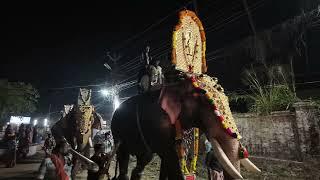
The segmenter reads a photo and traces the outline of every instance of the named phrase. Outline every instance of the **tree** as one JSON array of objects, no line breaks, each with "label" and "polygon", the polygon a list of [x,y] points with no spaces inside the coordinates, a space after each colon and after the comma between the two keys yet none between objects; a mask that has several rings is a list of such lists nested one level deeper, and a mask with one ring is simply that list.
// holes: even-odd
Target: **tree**
[{"label": "tree", "polygon": [[5,123],[5,122],[10,115],[30,116],[36,109],[39,97],[40,97],[38,92],[31,84],[27,84],[22,82],[14,82],[0,81],[0,122],[1,124]]},{"label": "tree", "polygon": [[[229,56],[234,59],[238,59],[242,57],[245,60],[250,60],[252,62],[263,64],[266,68],[271,64],[286,64],[290,65],[290,69],[291,85],[290,87],[295,95],[295,85],[294,64],[299,62],[295,60],[303,59],[300,57],[303,57],[305,65],[305,75],[307,78],[310,72],[309,67],[308,49],[306,41],[306,36],[307,30],[315,27],[319,23],[320,5],[318,8],[308,12],[295,17],[273,27],[267,30],[262,31],[257,33],[253,36],[250,36],[237,43],[232,45],[226,49],[225,53]],[[237,63],[247,64],[242,61]]]}]

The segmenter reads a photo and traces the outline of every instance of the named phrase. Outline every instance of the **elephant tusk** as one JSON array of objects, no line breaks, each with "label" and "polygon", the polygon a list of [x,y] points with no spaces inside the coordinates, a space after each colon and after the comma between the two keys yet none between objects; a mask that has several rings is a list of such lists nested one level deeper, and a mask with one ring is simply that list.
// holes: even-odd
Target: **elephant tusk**
[{"label": "elephant tusk", "polygon": [[235,168],[226,155],[222,149],[220,145],[216,139],[213,138],[211,139],[212,147],[216,156],[218,160],[226,171],[230,175],[234,178],[237,179],[243,179],[243,178],[236,168]]},{"label": "elephant tusk", "polygon": [[240,162],[245,168],[246,169],[249,171],[257,173],[260,173],[261,171],[258,167],[253,164],[248,158],[243,158],[245,159],[241,159]]},{"label": "elephant tusk", "polygon": [[93,147],[93,143],[91,137],[89,137],[89,145],[91,149]]}]

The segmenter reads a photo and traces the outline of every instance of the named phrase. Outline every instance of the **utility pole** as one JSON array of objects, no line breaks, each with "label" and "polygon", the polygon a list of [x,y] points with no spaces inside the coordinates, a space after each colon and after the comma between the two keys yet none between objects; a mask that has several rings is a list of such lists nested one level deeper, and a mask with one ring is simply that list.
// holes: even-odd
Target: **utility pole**
[{"label": "utility pole", "polygon": [[289,55],[290,67],[291,80],[292,88],[295,98],[296,97],[296,93],[295,80],[294,68],[293,63],[293,55]]},{"label": "utility pole", "polygon": [[[49,104],[48,117],[48,125],[50,121],[51,105],[51,104]],[[47,131],[47,126],[46,129]]]}]

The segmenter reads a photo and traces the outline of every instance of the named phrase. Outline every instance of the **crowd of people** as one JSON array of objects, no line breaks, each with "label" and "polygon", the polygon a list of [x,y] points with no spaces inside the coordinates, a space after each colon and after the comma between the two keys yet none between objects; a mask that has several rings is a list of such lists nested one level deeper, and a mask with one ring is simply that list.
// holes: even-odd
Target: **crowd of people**
[{"label": "crowd of people", "polygon": [[26,124],[20,124],[19,129],[17,130],[16,131],[10,123],[6,128],[3,140],[7,150],[6,157],[6,165],[9,169],[10,168],[14,167],[16,163],[16,159],[22,159],[26,158],[28,153],[29,153],[29,148],[31,144],[36,143],[40,143],[40,139],[37,126],[33,126],[29,124],[25,125]]},{"label": "crowd of people", "polygon": [[[69,150],[70,146],[65,139],[61,139],[56,142],[49,132],[44,144],[43,149],[45,152],[45,157],[42,161],[38,172],[37,179],[50,179],[71,180],[73,174],[72,172],[74,165],[72,157],[73,157]],[[112,146],[112,140],[110,131],[108,131],[103,135],[103,139],[97,141],[94,145],[94,154],[89,159],[96,163],[99,168],[98,171],[88,168],[88,172],[87,179],[92,180],[104,179],[104,177],[109,177],[108,172],[108,166],[107,162],[110,158],[110,154],[109,147],[106,146]]]},{"label": "crowd of people", "polygon": [[[57,143],[49,131],[42,147],[45,153],[45,157],[42,161],[38,172],[37,179],[51,179],[72,180],[72,172],[73,164],[72,155],[69,151],[70,146],[64,139],[58,140]],[[30,125],[21,124],[17,133],[14,130],[11,125],[8,125],[5,131],[5,134],[3,139],[7,146],[7,152],[5,157],[7,158],[6,164],[8,168],[16,166],[16,158],[25,158],[28,153],[30,144],[39,141],[39,138],[37,132],[37,128]],[[90,159],[98,165],[99,169],[98,171],[88,169],[88,173],[87,180],[95,180],[102,179],[107,176],[109,178],[107,161],[110,159],[111,147],[113,145],[111,133],[112,132],[108,131],[101,135],[97,134],[94,139],[94,153]],[[205,144],[206,153],[205,164],[208,171],[208,179],[224,179],[223,173],[223,169],[216,159],[210,142],[206,139]]]},{"label": "crowd of people", "polygon": [[[56,141],[50,132],[47,132],[45,140],[42,148],[45,153],[45,156],[40,165],[36,179],[51,179],[72,180],[72,174],[73,162],[72,155],[69,151],[70,145],[63,139]],[[40,143],[41,139],[38,133],[37,126],[33,126],[29,124],[20,124],[20,126],[16,127],[9,124],[6,128],[4,133],[3,142],[6,147],[6,154],[4,155],[5,159],[6,167],[11,168],[16,165],[16,160],[22,159],[26,158],[29,152],[29,148],[31,144],[36,143]],[[99,170],[97,171],[92,170],[88,169],[88,179],[92,180],[99,179],[103,177],[108,176],[108,172],[106,167],[106,163],[110,157],[111,147],[113,145],[111,133],[112,132],[108,131],[100,136],[103,138],[94,144],[94,154],[89,158],[99,166]]]},{"label": "crowd of people", "polygon": [[[65,141],[61,140],[56,143],[51,143],[49,142],[51,138],[52,137],[48,137],[46,141],[47,143],[44,148],[46,155],[44,159],[42,161],[38,172],[37,179],[50,179],[71,180],[72,162],[72,154],[69,153],[69,149],[68,145]],[[49,148],[52,151],[48,151]]]}]

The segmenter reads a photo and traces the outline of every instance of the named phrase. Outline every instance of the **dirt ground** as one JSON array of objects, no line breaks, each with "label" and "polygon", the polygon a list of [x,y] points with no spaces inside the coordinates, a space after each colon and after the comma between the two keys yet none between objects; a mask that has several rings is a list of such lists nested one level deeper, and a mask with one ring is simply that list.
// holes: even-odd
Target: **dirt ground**
[{"label": "dirt ground", "polygon": [[[251,158],[253,163],[254,163],[262,170],[262,174],[257,174],[251,173],[242,168],[241,174],[245,179],[262,180],[268,179],[273,180],[320,180],[320,161],[315,159],[304,162],[284,161],[279,161],[275,159],[269,159],[269,160],[257,158]],[[151,163],[146,166],[142,180],[149,180],[158,179],[159,175],[160,165],[160,158],[157,156],[155,156]],[[207,173],[206,170],[203,166],[203,158],[199,157],[198,168],[197,180],[206,180]],[[129,167],[129,174],[134,167],[136,162],[134,157],[131,157]],[[114,170],[114,161],[110,169],[110,173],[113,178]]]},{"label": "dirt ground", "polygon": [[[284,161],[280,161],[275,159],[256,158],[252,157],[251,160],[262,170],[262,174],[255,174],[247,172],[243,168],[241,173],[245,179],[254,179],[263,180],[267,179],[276,180],[280,179],[281,180],[320,180],[320,161],[315,159],[310,160],[303,162]],[[22,162],[18,162],[17,166],[13,168],[4,168],[4,164],[0,165],[0,179],[18,179],[22,180],[29,179],[34,179],[41,160],[43,157],[42,153],[41,153]],[[155,156],[151,163],[146,166],[142,180],[154,180],[158,179],[159,175],[160,165],[160,158],[157,156]],[[206,180],[207,173],[203,166],[203,157],[200,157],[198,163],[198,171],[197,180]],[[77,180],[87,180],[87,173],[88,172],[84,171],[76,177]],[[130,174],[135,165],[136,162],[134,157],[131,157],[129,167],[129,174]],[[109,172],[113,178],[114,172],[114,168],[115,162],[113,161]]]}]

